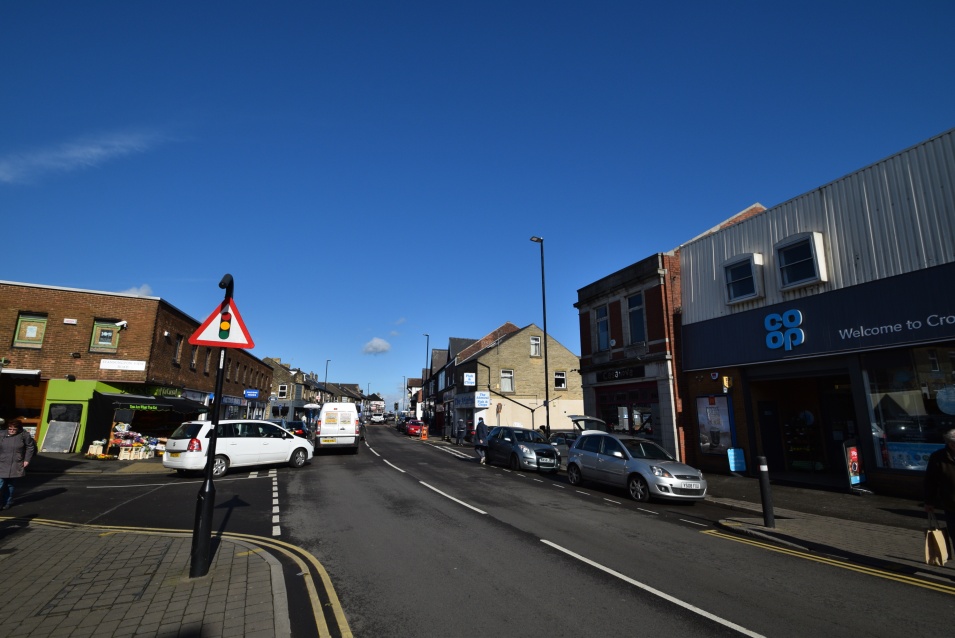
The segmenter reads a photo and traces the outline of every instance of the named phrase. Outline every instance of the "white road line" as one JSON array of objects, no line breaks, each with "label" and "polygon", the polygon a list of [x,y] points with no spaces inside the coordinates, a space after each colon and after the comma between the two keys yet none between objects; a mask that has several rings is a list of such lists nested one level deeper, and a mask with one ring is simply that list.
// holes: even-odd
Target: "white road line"
[{"label": "white road line", "polygon": [[273,526],[272,535],[275,536],[280,536],[281,534],[280,526]]},{"label": "white road line", "polygon": [[487,512],[483,511],[447,494],[428,484],[420,481],[421,484],[439,494],[453,501],[470,509],[483,515],[487,515]]},{"label": "white road line", "polygon": [[651,514],[658,515],[659,513],[654,511],[641,508],[636,508],[640,511]]},{"label": "white road line", "polygon": [[383,461],[394,469],[402,473],[406,473],[405,471],[399,468],[390,462],[386,459]]},{"label": "white road line", "polygon": [[576,492],[583,495],[590,496],[590,494],[584,491],[577,490]]},{"label": "white road line", "polygon": [[761,635],[713,614],[684,601],[667,594],[589,559],[549,541],[541,538],[542,542],[553,548],[637,587],[647,592],[719,624],[751,637],[756,638],[765,638]]},{"label": "white road line", "polygon": [[707,527],[709,525],[693,521],[688,520],[686,519],[679,519],[680,521],[693,525],[695,525],[703,527]]},{"label": "white road line", "polygon": [[276,525],[280,523],[280,517],[277,515],[273,515],[272,518],[272,523]]},{"label": "white road line", "polygon": [[277,506],[279,503],[279,499],[277,498],[273,498],[273,506]]},{"label": "white road line", "polygon": [[617,504],[622,504],[619,502],[608,498],[604,498],[604,500],[610,503]]},{"label": "white road line", "polygon": [[562,489],[565,489],[565,486],[560,484],[553,484],[552,482],[552,486]]},{"label": "white road line", "polygon": [[535,478],[533,479],[536,483],[537,482],[543,483],[544,481],[540,479]]},{"label": "white road line", "polygon": [[250,478],[254,478],[258,477],[258,471],[252,471],[254,472],[250,472],[249,477]]},{"label": "white road line", "polygon": [[[89,485],[83,486],[87,489],[111,489],[137,487],[155,487],[189,485],[194,485],[203,483],[205,481],[178,481],[174,482],[170,482],[154,484],[111,485]],[[253,477],[240,477],[228,479],[216,479],[216,482],[227,482],[248,480],[251,478],[266,478],[264,477]]]},{"label": "white road line", "polygon": [[367,446],[370,451],[377,456],[381,457],[379,456],[382,456],[375,450],[369,446]]},{"label": "white road line", "polygon": [[280,509],[278,505],[274,505],[273,508],[272,513],[274,514],[278,514],[280,513]]}]

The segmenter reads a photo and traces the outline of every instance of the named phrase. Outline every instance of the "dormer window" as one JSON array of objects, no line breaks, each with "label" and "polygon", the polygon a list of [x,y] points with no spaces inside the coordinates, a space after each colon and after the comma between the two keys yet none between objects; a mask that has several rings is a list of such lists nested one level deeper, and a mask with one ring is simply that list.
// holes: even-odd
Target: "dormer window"
[{"label": "dormer window", "polygon": [[791,236],[776,244],[775,249],[780,289],[787,290],[827,281],[827,274],[822,234],[817,232],[812,232]]},{"label": "dormer window", "polygon": [[763,297],[762,280],[762,274],[763,256],[758,253],[747,253],[733,258],[724,262],[723,267],[725,283],[725,295],[726,303],[731,304]]}]

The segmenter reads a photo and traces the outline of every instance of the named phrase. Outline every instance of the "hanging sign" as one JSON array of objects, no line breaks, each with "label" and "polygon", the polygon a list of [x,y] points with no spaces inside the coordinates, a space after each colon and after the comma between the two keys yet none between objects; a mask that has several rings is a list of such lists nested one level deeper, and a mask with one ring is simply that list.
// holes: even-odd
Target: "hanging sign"
[{"label": "hanging sign", "polygon": [[254,344],[236,307],[233,300],[229,299],[228,307],[223,308],[224,303],[219,305],[198,329],[189,337],[189,343],[193,345],[200,345],[248,349],[254,348]]}]

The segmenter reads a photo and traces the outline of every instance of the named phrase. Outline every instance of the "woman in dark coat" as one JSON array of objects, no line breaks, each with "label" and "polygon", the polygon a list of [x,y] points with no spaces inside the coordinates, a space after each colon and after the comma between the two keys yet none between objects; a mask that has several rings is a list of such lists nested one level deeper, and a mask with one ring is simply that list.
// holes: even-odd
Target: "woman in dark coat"
[{"label": "woman in dark coat", "polygon": [[5,431],[0,436],[0,509],[9,509],[13,503],[14,485],[15,481],[24,475],[25,471],[36,452],[36,445],[31,435],[23,429],[22,424],[19,420],[13,420],[7,424],[0,418],[0,427],[5,426]]}]

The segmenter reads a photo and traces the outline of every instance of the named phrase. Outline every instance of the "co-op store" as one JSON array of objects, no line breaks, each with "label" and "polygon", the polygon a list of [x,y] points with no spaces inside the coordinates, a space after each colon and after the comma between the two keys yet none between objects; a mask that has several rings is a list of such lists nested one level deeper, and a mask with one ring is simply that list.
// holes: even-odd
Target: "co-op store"
[{"label": "co-op store", "polygon": [[696,459],[704,470],[724,471],[738,449],[738,462],[752,472],[758,456],[765,456],[771,477],[790,482],[842,488],[854,486],[918,498],[928,455],[942,445],[941,434],[955,427],[955,301],[946,282],[955,281],[955,265],[951,263],[684,326],[684,368],[692,404],[688,406],[696,436]]}]

